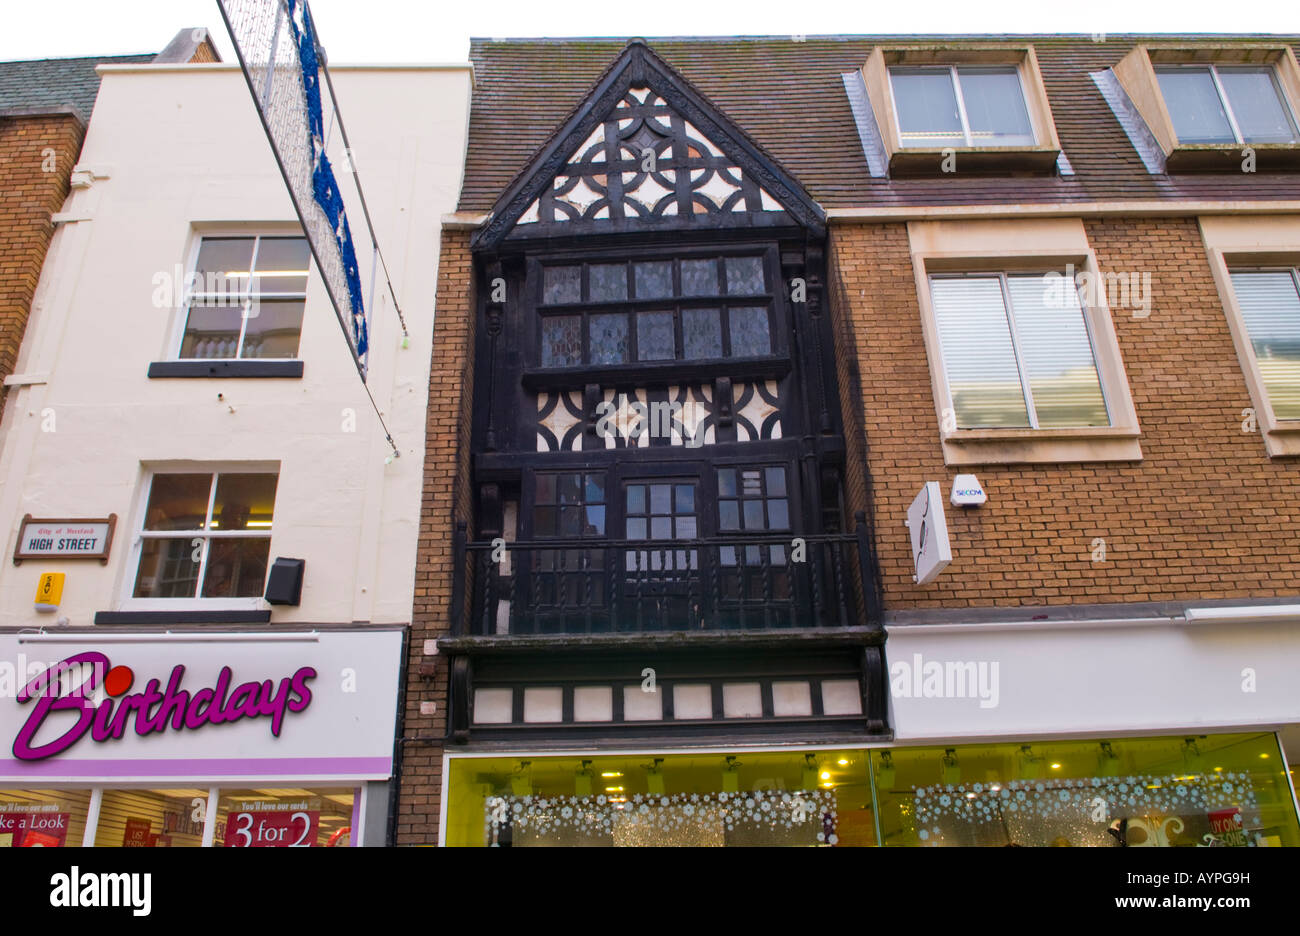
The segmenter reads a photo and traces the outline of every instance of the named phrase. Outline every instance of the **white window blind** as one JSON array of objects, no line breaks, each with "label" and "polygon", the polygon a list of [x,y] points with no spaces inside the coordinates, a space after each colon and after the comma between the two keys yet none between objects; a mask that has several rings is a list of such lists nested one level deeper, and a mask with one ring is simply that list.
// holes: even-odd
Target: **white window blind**
[{"label": "white window blind", "polygon": [[1088,326],[1076,292],[1037,274],[987,274],[931,277],[931,295],[957,428],[1066,428],[1110,425]]},{"label": "white window blind", "polygon": [[1300,419],[1300,289],[1297,269],[1277,271],[1233,271],[1230,276],[1275,419]]}]

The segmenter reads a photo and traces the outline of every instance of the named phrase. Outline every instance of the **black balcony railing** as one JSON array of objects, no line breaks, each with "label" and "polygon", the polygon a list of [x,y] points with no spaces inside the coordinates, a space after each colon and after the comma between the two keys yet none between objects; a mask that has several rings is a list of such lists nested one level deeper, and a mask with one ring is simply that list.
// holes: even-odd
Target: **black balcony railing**
[{"label": "black balcony railing", "polygon": [[450,622],[452,635],[570,634],[782,629],[877,624],[879,604],[865,525],[860,522],[856,534],[770,534],[671,540],[551,539],[526,542],[466,541],[463,525],[454,535],[455,570]]}]

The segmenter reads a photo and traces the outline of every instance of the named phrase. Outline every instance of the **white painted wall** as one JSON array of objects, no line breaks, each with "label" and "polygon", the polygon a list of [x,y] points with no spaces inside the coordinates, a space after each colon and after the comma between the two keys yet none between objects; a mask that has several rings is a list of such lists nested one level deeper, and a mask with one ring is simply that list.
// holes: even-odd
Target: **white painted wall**
[{"label": "white painted wall", "polygon": [[[229,65],[107,66],[79,165],[102,177],[71,195],[49,251],[15,377],[21,385],[11,386],[0,430],[0,529],[5,530],[0,576],[0,626],[52,625],[56,616],[34,612],[33,598],[40,573],[60,570],[68,575],[59,616],[74,626],[91,625],[95,611],[120,610],[133,582],[148,465],[225,460],[281,463],[270,555],[307,559],[301,607],[275,607],[272,622],[409,622],[412,604],[441,214],[453,210],[461,179],[472,76],[469,66],[331,68],[371,212],[410,331],[410,348],[400,349],[401,329],[379,277],[371,314],[370,388],[385,415],[402,457],[385,466],[386,445],[317,272],[310,279],[299,356],[306,362],[303,379],[148,379],[148,364],[174,356],[182,310],[152,305],[154,274],[187,264],[197,234],[263,224],[297,225],[293,210],[239,68]],[[109,564],[90,561],[10,561],[22,516],[27,514],[52,517],[119,516]],[[351,186],[338,170],[368,291],[371,252]],[[337,130],[330,147],[336,168],[343,162]],[[342,432],[347,409],[355,411],[356,432]]]}]

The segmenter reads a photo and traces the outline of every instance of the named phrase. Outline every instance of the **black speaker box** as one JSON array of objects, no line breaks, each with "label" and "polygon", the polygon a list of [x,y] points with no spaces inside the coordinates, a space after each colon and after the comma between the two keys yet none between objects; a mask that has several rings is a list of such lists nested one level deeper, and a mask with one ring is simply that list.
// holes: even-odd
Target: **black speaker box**
[{"label": "black speaker box", "polygon": [[272,604],[298,606],[300,601],[306,560],[300,559],[277,557],[274,561],[268,577],[265,596],[266,601]]}]

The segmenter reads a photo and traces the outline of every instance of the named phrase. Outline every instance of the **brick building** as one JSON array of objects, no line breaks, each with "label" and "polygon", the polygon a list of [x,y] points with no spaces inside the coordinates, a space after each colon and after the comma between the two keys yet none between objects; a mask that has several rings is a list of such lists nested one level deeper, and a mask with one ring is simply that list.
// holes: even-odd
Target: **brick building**
[{"label": "brick building", "polygon": [[87,180],[72,177],[99,86],[98,65],[149,62],[208,62],[221,60],[204,29],[184,29],[158,54],[0,62],[0,356],[0,374],[8,388],[25,331],[42,265],[56,224],[58,212],[73,185],[85,184]]},{"label": "brick building", "polygon": [[1300,513],[1300,78],[1294,37],[1012,37],[473,41],[476,80],[460,209],[444,223],[397,830],[398,844],[669,843],[1014,844],[1298,844],[1295,798],[1282,746],[1299,747]]}]

